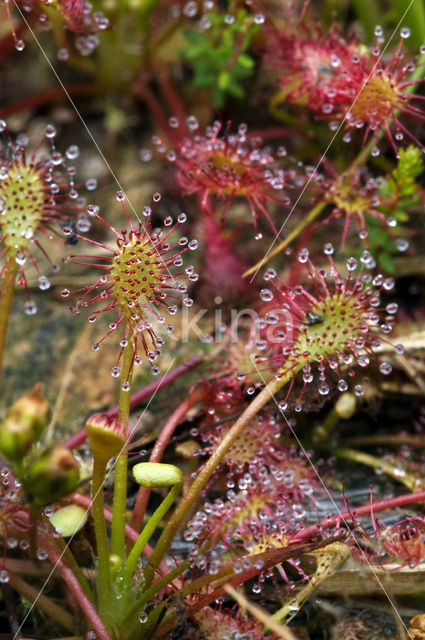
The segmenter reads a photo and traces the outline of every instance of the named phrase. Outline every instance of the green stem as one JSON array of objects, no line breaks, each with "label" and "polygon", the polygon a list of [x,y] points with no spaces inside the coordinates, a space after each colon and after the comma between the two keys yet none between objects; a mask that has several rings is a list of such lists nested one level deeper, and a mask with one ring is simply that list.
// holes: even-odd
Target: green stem
[{"label": "green stem", "polygon": [[15,260],[10,259],[3,277],[0,290],[0,380],[1,378],[2,364],[7,330],[10,313],[15,287],[16,276],[18,271],[18,265]]},{"label": "green stem", "polygon": [[363,452],[347,448],[338,448],[333,451],[333,455],[352,461],[357,462],[382,471],[395,480],[402,483],[412,492],[417,491],[423,486],[419,478],[398,468],[396,464],[392,464],[382,459]]},{"label": "green stem", "polygon": [[143,609],[144,605],[166,586],[172,583],[174,579],[180,575],[190,567],[190,561],[185,561],[175,569],[159,580],[155,582],[152,586],[145,591],[132,606],[127,615],[126,621],[124,623],[125,626],[129,622]]},{"label": "green stem", "polygon": [[304,365],[304,360],[293,368],[285,372],[280,379],[274,379],[266,385],[245,410],[231,428],[206,463],[171,517],[158,542],[150,559],[150,563],[145,574],[146,586],[150,586],[154,573],[154,569],[168,550],[174,537],[182,523],[195,504],[205,486],[223,459],[234,442],[257,414],[272,398]]},{"label": "green stem", "polygon": [[318,217],[327,204],[325,201],[320,201],[309,212],[294,228],[282,242],[280,243],[261,260],[243,274],[243,278],[257,271],[276,255],[285,249],[293,240],[299,236],[306,227]]},{"label": "green stem", "polygon": [[101,616],[109,611],[111,590],[110,585],[110,578],[109,549],[106,524],[104,513],[103,492],[103,486],[106,468],[106,461],[100,460],[94,455],[92,485],[92,510],[96,540],[98,563],[98,575],[97,579],[99,610]]},{"label": "green stem", "polygon": [[132,577],[138,561],[147,543],[162,519],[169,509],[179,494],[182,488],[182,482],[173,486],[165,498],[149,519],[148,523],[147,523],[133,547],[129,555],[125,566],[124,581],[124,591],[125,593],[130,586]]},{"label": "green stem", "polygon": [[[115,476],[113,506],[113,515],[111,533],[111,553],[124,560],[125,550],[125,533],[126,511],[127,487],[127,452],[118,455],[115,466]],[[123,353],[123,361],[121,379],[121,386],[119,398],[119,406],[118,421],[125,426],[127,436],[128,438],[128,430],[130,407],[130,390],[125,391],[121,388],[123,383],[128,382],[131,388],[134,359],[134,348],[133,341],[130,340]]]}]

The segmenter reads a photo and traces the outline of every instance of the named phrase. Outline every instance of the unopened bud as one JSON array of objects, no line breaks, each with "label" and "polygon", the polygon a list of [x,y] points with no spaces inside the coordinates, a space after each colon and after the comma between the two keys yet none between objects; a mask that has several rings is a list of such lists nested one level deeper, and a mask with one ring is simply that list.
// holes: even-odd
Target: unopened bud
[{"label": "unopened bud", "polygon": [[50,407],[48,402],[41,394],[41,385],[38,383],[27,393],[19,398],[9,409],[3,422],[0,426],[0,452],[5,459],[10,462],[20,462],[24,456],[28,453],[32,446],[38,441],[49,422],[50,418]]},{"label": "unopened bud", "polygon": [[148,488],[156,488],[169,487],[183,483],[183,476],[181,471],[176,466],[169,464],[150,462],[136,464],[133,468],[133,475],[137,483]]},{"label": "unopened bud", "polygon": [[345,392],[339,396],[335,404],[335,411],[339,418],[348,420],[355,414],[356,410],[356,399],[355,395],[349,392]]},{"label": "unopened bud", "polygon": [[47,449],[38,460],[35,461],[29,468],[24,480],[24,485],[25,489],[33,503],[41,506],[58,500],[67,495],[75,489],[79,480],[79,467],[77,461],[70,450],[63,447],[58,446]]},{"label": "unopened bud", "polygon": [[111,418],[103,414],[95,414],[86,421],[86,430],[88,439],[93,453],[97,458],[106,462],[112,457],[120,453],[122,450],[126,441],[125,432],[122,426],[115,418]]}]

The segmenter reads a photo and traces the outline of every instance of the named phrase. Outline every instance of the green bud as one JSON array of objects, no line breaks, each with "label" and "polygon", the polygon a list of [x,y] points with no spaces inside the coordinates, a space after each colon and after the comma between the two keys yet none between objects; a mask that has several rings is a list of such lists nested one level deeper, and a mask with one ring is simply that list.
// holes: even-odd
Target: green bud
[{"label": "green bud", "polygon": [[125,431],[120,423],[114,418],[110,418],[103,414],[95,414],[86,421],[86,430],[88,439],[93,453],[97,458],[106,462],[112,457],[120,453],[125,445],[126,440]]},{"label": "green bud", "polygon": [[24,487],[32,502],[37,505],[42,506],[58,500],[67,495],[75,489],[79,480],[79,467],[77,461],[70,450],[60,446],[56,446],[46,450],[39,459],[34,462],[29,468],[24,479]]},{"label": "green bud", "polygon": [[40,438],[50,419],[50,407],[47,401],[41,394],[41,385],[38,383],[27,393],[19,398],[9,409],[3,422],[0,426],[0,452],[7,462],[21,462],[22,458],[28,453],[31,448]]},{"label": "green bud", "polygon": [[183,476],[181,471],[176,466],[169,464],[149,462],[136,464],[133,468],[133,475],[137,483],[148,488],[157,488],[168,487],[183,483]]}]

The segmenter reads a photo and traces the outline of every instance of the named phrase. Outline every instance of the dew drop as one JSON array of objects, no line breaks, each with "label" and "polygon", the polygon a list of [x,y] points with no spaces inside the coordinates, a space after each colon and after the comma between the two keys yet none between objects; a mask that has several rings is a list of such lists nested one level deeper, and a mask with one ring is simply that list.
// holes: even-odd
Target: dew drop
[{"label": "dew drop", "polygon": [[57,132],[56,129],[53,124],[48,124],[45,129],[45,135],[47,138],[52,139],[56,136]]},{"label": "dew drop", "polygon": [[47,559],[48,555],[46,550],[42,548],[38,548],[36,554],[38,560],[42,561]]},{"label": "dew drop", "polygon": [[410,28],[406,27],[403,27],[400,31],[400,36],[404,39],[410,38],[411,32]]},{"label": "dew drop", "polygon": [[396,241],[396,244],[398,251],[403,252],[404,252],[408,249],[409,245],[409,241],[406,239],[402,238],[398,238]]},{"label": "dew drop", "polygon": [[39,286],[40,290],[47,290],[51,287],[51,283],[50,282],[46,276],[40,276],[39,279]]},{"label": "dew drop", "polygon": [[9,575],[7,571],[5,570],[1,570],[0,573],[0,583],[4,584],[9,582]]},{"label": "dew drop", "polygon": [[347,391],[348,387],[348,385],[346,381],[342,379],[341,378],[338,382],[338,387],[339,391],[343,392]]},{"label": "dew drop", "polygon": [[260,298],[264,301],[271,301],[273,298],[273,293],[268,289],[262,289],[260,293]]},{"label": "dew drop", "polygon": [[87,212],[89,216],[93,217],[98,216],[100,209],[98,205],[95,205],[91,204],[87,206]]},{"label": "dew drop", "polygon": [[20,39],[16,41],[15,46],[16,50],[19,51],[19,52],[24,50],[25,49],[25,45],[24,41]]},{"label": "dew drop", "polygon": [[117,201],[121,202],[125,200],[125,195],[123,191],[119,191],[116,193],[116,197]]},{"label": "dew drop", "polygon": [[26,316],[27,315],[34,315],[36,314],[38,310],[37,306],[34,301],[29,300],[25,303],[24,308]]},{"label": "dew drop", "polygon": [[21,265],[25,264],[27,256],[22,252],[17,252],[17,254],[15,256],[15,260],[17,264]]},{"label": "dew drop", "polygon": [[305,263],[308,261],[309,257],[309,251],[305,248],[304,248],[300,250],[297,256],[298,261],[301,263]]},{"label": "dew drop", "polygon": [[57,56],[58,60],[63,61],[65,61],[69,59],[69,52],[67,48],[66,47],[62,47],[58,49]]},{"label": "dew drop", "polygon": [[91,178],[86,180],[85,185],[88,191],[93,191],[97,188],[98,184],[98,183],[97,179],[93,178]]},{"label": "dew drop", "polygon": [[391,365],[389,363],[385,362],[382,362],[380,366],[380,372],[385,375],[389,375],[391,373],[392,369]]},{"label": "dew drop", "polygon": [[118,367],[116,366],[114,366],[111,371],[111,375],[115,378],[119,377],[120,375],[120,371]]}]

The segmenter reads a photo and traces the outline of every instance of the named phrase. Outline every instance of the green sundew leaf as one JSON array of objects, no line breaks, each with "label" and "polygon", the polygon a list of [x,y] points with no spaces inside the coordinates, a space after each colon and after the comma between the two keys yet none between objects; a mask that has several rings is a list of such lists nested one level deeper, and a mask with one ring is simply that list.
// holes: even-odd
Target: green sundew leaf
[{"label": "green sundew leaf", "polygon": [[394,273],[395,269],[392,257],[387,253],[379,253],[378,256],[378,260],[379,264],[382,268],[384,270],[388,273]]},{"label": "green sundew leaf", "polygon": [[229,89],[231,84],[232,80],[231,74],[227,72],[222,72],[218,77],[217,82],[219,89],[225,91]]},{"label": "green sundew leaf", "polygon": [[238,58],[237,61],[240,66],[246,69],[247,69],[251,70],[254,66],[254,61],[249,55],[245,54],[241,54]]}]

